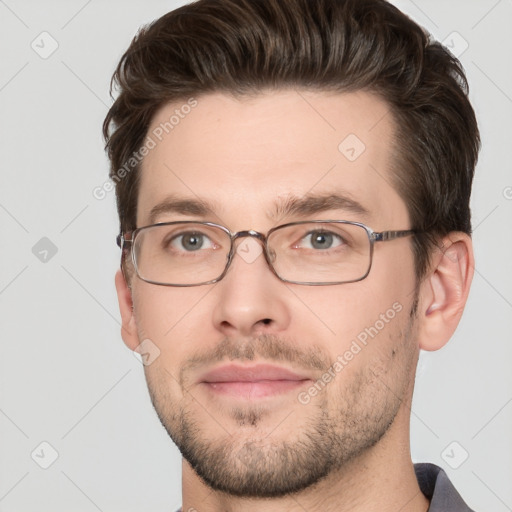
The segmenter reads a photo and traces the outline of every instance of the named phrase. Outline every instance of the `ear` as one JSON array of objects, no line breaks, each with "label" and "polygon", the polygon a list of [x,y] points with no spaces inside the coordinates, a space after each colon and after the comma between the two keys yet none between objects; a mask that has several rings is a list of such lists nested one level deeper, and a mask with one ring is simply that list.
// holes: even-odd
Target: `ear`
[{"label": "ear", "polygon": [[452,232],[442,239],[439,247],[434,253],[429,273],[420,286],[420,296],[418,312],[419,328],[419,348],[428,351],[438,350],[444,346],[452,336],[462,316],[467,299],[474,272],[474,256],[471,238],[467,234],[459,232]]},{"label": "ear", "polygon": [[115,277],[115,283],[122,323],[121,330],[122,338],[127,347],[133,351],[139,344],[136,324],[133,309],[132,293],[121,270],[117,270]]}]

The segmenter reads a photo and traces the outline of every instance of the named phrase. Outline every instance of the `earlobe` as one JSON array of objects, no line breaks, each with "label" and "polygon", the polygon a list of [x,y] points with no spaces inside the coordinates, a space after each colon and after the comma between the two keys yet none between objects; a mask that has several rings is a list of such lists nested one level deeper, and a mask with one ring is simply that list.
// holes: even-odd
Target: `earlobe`
[{"label": "earlobe", "polygon": [[453,334],[462,316],[467,299],[474,271],[474,257],[471,239],[466,233],[454,232],[446,236],[441,242],[440,247],[433,256],[431,270],[420,286],[421,306],[418,311],[419,319],[419,345],[421,349],[431,351],[440,349],[447,343]]},{"label": "earlobe", "polygon": [[115,278],[115,283],[117,294],[122,323],[121,328],[121,332],[122,338],[127,347],[134,351],[139,344],[135,319],[133,311],[133,305],[132,292],[127,283],[121,270],[117,270]]}]

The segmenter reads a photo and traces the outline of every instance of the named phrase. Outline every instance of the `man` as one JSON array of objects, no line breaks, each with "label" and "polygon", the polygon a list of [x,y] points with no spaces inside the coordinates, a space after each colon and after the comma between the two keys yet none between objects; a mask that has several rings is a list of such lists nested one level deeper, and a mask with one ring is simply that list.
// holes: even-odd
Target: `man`
[{"label": "man", "polygon": [[146,356],[144,368],[152,401],[161,422],[183,455],[183,511],[470,511],[441,469],[429,464],[412,465],[409,446],[410,408],[419,350],[438,350],[450,339],[462,315],[473,273],[469,196],[479,147],[478,125],[468,100],[466,79],[458,61],[392,5],[382,0],[199,0],[165,15],[136,36],[113,75],[120,93],[103,124],[116,189],[121,230],[122,268],[116,276],[124,342]]}]

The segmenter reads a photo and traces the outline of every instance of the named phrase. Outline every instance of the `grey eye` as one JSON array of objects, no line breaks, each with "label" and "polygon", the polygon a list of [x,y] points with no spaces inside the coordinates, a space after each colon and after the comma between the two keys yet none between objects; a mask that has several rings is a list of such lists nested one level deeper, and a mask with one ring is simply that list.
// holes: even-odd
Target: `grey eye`
[{"label": "grey eye", "polygon": [[316,249],[328,249],[332,247],[334,239],[333,234],[330,233],[317,231],[309,234],[311,246]]},{"label": "grey eye", "polygon": [[183,233],[176,237],[172,240],[171,245],[177,250],[184,250],[188,252],[197,251],[206,248],[210,248],[212,244],[208,237],[201,233],[193,232],[188,233]]}]

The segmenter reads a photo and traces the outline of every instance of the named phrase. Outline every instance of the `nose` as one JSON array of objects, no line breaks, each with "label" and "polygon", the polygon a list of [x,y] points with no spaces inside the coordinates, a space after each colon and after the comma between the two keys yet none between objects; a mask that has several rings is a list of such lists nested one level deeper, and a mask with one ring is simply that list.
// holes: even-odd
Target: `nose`
[{"label": "nose", "polygon": [[226,275],[215,287],[215,306],[213,316],[213,321],[216,328],[226,336],[234,337],[239,336],[256,336],[262,334],[278,333],[286,330],[289,325],[291,316],[288,303],[290,292],[286,289],[286,285],[275,276],[269,267],[264,256],[261,242],[252,237],[237,239],[237,246],[233,259]]}]

